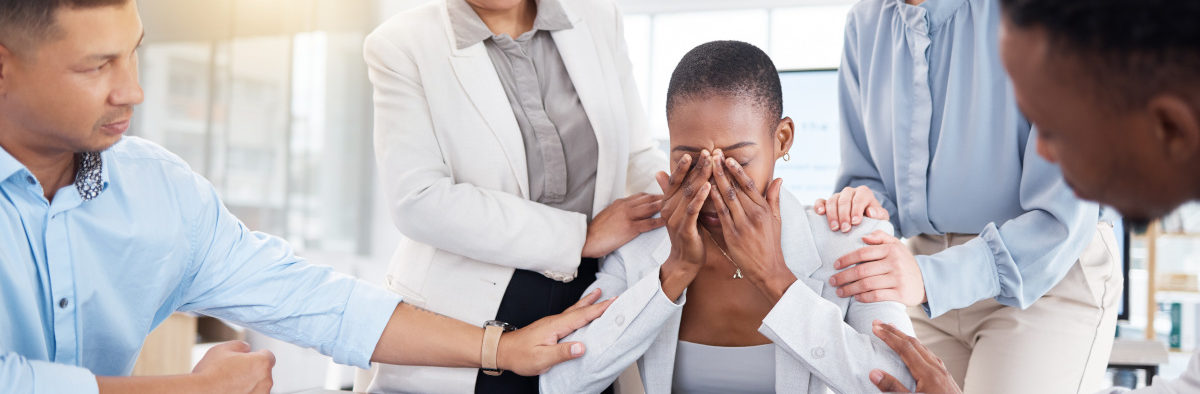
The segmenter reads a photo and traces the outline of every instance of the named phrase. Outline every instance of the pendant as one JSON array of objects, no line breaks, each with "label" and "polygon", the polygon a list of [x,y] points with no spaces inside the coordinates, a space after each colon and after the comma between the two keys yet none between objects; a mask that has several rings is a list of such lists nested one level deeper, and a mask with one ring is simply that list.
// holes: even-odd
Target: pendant
[{"label": "pendant", "polygon": [[740,268],[736,268],[735,274],[731,277],[734,279],[739,279],[743,278],[743,276]]}]

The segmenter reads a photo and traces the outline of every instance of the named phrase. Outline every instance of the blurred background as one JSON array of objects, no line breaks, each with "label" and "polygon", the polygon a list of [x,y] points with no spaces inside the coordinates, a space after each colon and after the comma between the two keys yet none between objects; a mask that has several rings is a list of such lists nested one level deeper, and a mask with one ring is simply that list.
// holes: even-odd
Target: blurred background
[{"label": "blurred background", "polygon": [[[147,34],[140,54],[145,103],[137,109],[130,134],[149,139],[176,153],[215,185],[228,206],[249,228],[285,237],[306,259],[379,284],[399,235],[392,223],[378,188],[372,148],[372,92],[362,57],[363,38],[376,26],[393,15],[428,0],[138,0]],[[666,144],[665,94],[671,71],[684,53],[700,43],[720,39],[744,40],[766,50],[782,72],[786,114],[796,120],[798,135],[792,158],[777,170],[789,189],[806,202],[831,193],[838,163],[836,68],[840,61],[844,21],[852,0],[616,0],[625,14],[625,33],[638,86],[656,140]],[[1157,255],[1167,268],[1160,274],[1147,265],[1149,237],[1135,235],[1126,267],[1132,271],[1121,335],[1169,342],[1173,331],[1190,332],[1160,372],[1164,376],[1178,375],[1195,345],[1200,318],[1200,295],[1193,270],[1200,270],[1200,250],[1200,241],[1184,233],[1200,233],[1200,210],[1194,206],[1161,229],[1168,239]],[[350,387],[353,368],[334,365],[326,356],[204,318],[175,315],[149,339],[136,374],[185,373],[214,341],[240,337],[277,354],[275,392]],[[1151,277],[1174,286],[1156,295]],[[1171,323],[1172,307],[1180,311],[1179,323]]]}]

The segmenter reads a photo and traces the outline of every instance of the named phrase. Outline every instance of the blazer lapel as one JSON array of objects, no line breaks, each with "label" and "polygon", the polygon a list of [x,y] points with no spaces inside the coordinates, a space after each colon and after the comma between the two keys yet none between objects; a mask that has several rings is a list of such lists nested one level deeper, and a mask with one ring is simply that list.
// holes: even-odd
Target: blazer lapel
[{"label": "blazer lapel", "polygon": [[518,181],[521,194],[524,198],[529,199],[528,172],[522,136],[502,85],[484,45],[482,42],[460,50],[454,50],[450,60],[462,89],[466,92],[475,108],[480,114],[503,149],[515,177]]},{"label": "blazer lapel", "polygon": [[626,167],[613,160],[627,161],[628,158],[618,153],[614,133],[624,132],[616,128],[614,115],[610,100],[612,96],[620,97],[619,86],[611,86],[608,76],[612,74],[606,67],[610,62],[603,59],[598,52],[602,48],[592,35],[586,21],[574,15],[569,7],[570,3],[564,1],[562,4],[572,24],[573,28],[554,31],[551,34],[595,134],[598,147],[598,157],[594,208],[594,212],[598,213],[607,206],[615,191],[618,196],[624,196],[624,190],[613,190],[617,175],[612,169]]},{"label": "blazer lapel", "polygon": [[780,196],[780,204],[781,216],[784,220],[781,230],[781,246],[786,263],[797,277],[817,294],[822,294],[823,287],[825,282],[811,276],[822,266],[822,261],[816,246],[807,216],[806,209],[791,193],[781,189]]}]

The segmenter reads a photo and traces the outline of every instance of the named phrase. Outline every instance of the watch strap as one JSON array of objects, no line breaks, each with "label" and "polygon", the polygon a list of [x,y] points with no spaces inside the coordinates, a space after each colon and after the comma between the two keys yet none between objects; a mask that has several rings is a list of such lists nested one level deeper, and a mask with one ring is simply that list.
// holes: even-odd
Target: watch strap
[{"label": "watch strap", "polygon": [[498,376],[503,372],[498,368],[497,361],[498,346],[501,334],[505,331],[503,327],[494,325],[485,326],[485,328],[482,346],[482,358],[481,363],[483,372],[490,376]]}]

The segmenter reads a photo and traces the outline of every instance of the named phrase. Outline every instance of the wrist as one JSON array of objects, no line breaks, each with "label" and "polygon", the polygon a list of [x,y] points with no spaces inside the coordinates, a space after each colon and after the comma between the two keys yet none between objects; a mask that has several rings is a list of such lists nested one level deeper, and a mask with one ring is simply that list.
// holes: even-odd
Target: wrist
[{"label": "wrist", "polygon": [[798,278],[784,265],[785,268],[777,270],[766,275],[751,277],[751,281],[773,302],[777,302]]}]

